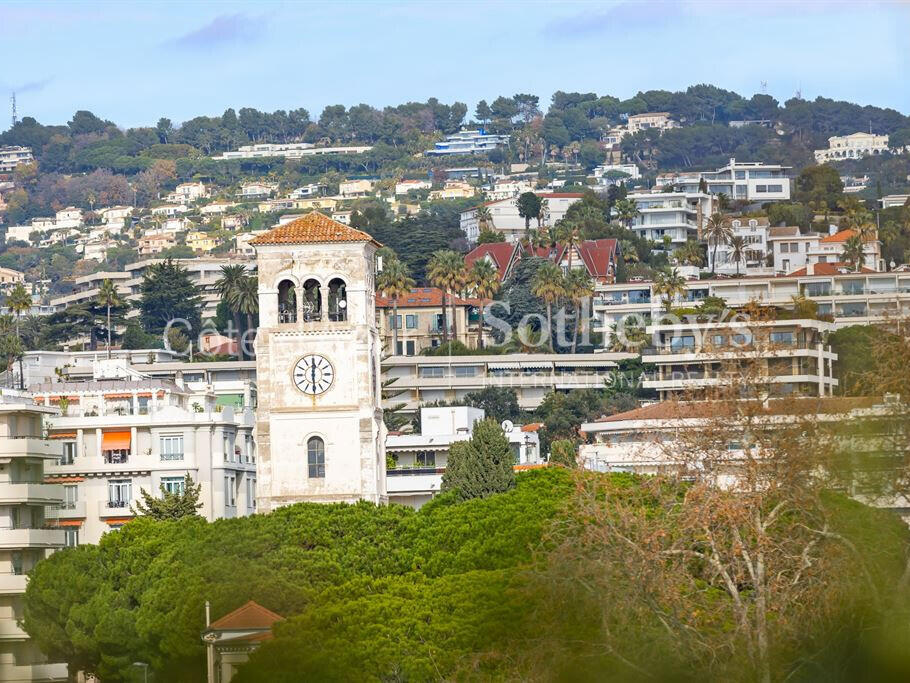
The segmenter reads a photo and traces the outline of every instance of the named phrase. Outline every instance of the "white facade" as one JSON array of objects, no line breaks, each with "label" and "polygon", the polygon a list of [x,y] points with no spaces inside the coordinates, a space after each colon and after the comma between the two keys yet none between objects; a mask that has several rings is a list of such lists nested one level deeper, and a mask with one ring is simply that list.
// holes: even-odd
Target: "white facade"
[{"label": "white facade", "polygon": [[[387,470],[388,493],[390,501],[419,507],[434,497],[440,490],[443,475],[446,469],[449,449],[453,443],[470,439],[476,422],[485,419],[484,410],[470,407],[435,407],[420,409],[420,432],[415,434],[390,434],[386,440],[386,450],[395,465]],[[510,444],[517,466],[532,466],[542,463],[537,429],[506,424],[504,433]]]},{"label": "white facade", "polygon": [[26,589],[27,573],[50,552],[67,544],[69,539],[64,530],[51,527],[56,509],[63,501],[63,489],[57,485],[44,483],[45,465],[54,462],[61,454],[60,446],[44,437],[44,420],[56,410],[37,406],[27,394],[3,389],[0,396],[0,528],[0,680],[7,682],[66,680],[66,664],[49,664],[18,623],[23,618],[23,596]]},{"label": "white facade", "polygon": [[318,196],[320,192],[321,186],[316,183],[312,183],[295,189],[289,193],[288,198],[293,199],[299,199]]},{"label": "white facade", "polygon": [[11,173],[19,163],[29,163],[35,160],[29,147],[17,146],[6,146],[0,148],[0,173]]},{"label": "white facade", "polygon": [[205,186],[202,182],[188,182],[177,185],[174,192],[168,195],[167,200],[173,202],[185,204],[208,196]]},{"label": "white facade", "polygon": [[632,115],[628,116],[627,127],[629,133],[633,134],[640,131],[654,128],[662,130],[679,127],[678,123],[670,119],[670,114],[666,112],[654,112]]},{"label": "white facade", "polygon": [[373,185],[373,181],[366,179],[346,181],[339,183],[339,193],[343,198],[364,197],[369,195],[372,191]]},{"label": "white facade", "polygon": [[683,245],[690,239],[698,238],[705,223],[714,211],[715,198],[711,194],[676,192],[669,193],[659,192],[628,193],[627,198],[635,202],[640,214],[633,219],[630,227],[635,233],[644,238],[655,242],[659,245],[666,242],[667,237],[671,250]]},{"label": "white facade", "polygon": [[385,428],[382,417],[379,369],[381,346],[375,315],[374,273],[377,245],[369,236],[314,212],[299,220],[273,230],[254,241],[258,256],[260,325],[256,339],[257,381],[258,385],[257,436],[259,455],[259,507],[264,513],[294,502],[386,501],[385,454]]},{"label": "white facade", "polygon": [[660,174],[655,181],[657,186],[673,185],[683,192],[698,192],[702,182],[707,185],[708,192],[712,194],[724,194],[732,200],[754,202],[789,201],[791,196],[790,180],[787,174],[791,168],[777,164],[767,164],[759,162],[738,162],[732,157],[727,165],[715,171],[702,171]]},{"label": "white facade", "polygon": [[594,170],[592,175],[596,180],[598,185],[607,186],[620,183],[628,179],[638,179],[642,176],[639,167],[633,163],[628,163],[624,164],[608,164],[597,166]]},{"label": "white facade", "polygon": [[[123,378],[41,384],[30,387],[40,405],[59,406],[61,414],[49,421],[50,438],[63,446],[61,461],[45,470],[49,481],[59,481],[63,487],[65,505],[55,512],[60,524],[76,534],[78,543],[97,543],[103,534],[122,525],[137,514],[136,505],[142,501],[140,489],[160,498],[160,485],[173,492],[182,491],[184,478],[188,473],[201,488],[199,514],[209,520],[252,514],[255,510],[255,454],[252,411],[219,405],[209,392],[195,393],[168,380],[145,379],[137,372],[121,365],[112,373]],[[98,361],[95,375],[106,363],[108,370],[121,361]]]},{"label": "white facade", "polygon": [[432,182],[425,180],[403,180],[396,183],[395,188],[395,196],[407,195],[411,191],[428,190],[432,189]]},{"label": "white facade", "polygon": [[878,155],[888,151],[889,143],[889,136],[862,132],[858,132],[847,136],[833,136],[828,138],[829,148],[814,151],[815,160],[818,164],[834,161],[838,161],[846,159],[855,159],[871,155]]},{"label": "white facade", "polygon": [[[518,214],[517,196],[485,204],[491,215],[490,229],[503,234],[507,242],[518,242],[526,234],[525,219]],[[546,203],[543,211],[544,215],[540,222],[541,226],[551,226],[564,217],[570,206],[584,197],[581,193],[537,193]],[[475,241],[479,235],[479,222],[477,216],[477,207],[461,214],[460,225],[468,240]],[[532,228],[538,227],[538,221],[532,218],[531,223]]]},{"label": "white facade", "polygon": [[82,211],[74,207],[68,207],[56,212],[54,227],[59,229],[62,228],[75,228],[80,227],[83,223]]},{"label": "white facade", "polygon": [[[853,231],[839,231],[832,225],[829,234],[819,233],[802,233],[795,227],[771,228],[768,239],[769,250],[773,257],[774,272],[778,274],[787,274],[800,269],[820,264],[829,264],[844,263],[843,253],[845,241],[853,235]],[[876,239],[869,239],[864,242],[864,258],[863,267],[876,271],[884,271],[884,265],[881,255],[881,243]]]},{"label": "white facade", "polygon": [[443,141],[435,143],[434,149],[425,151],[425,155],[438,156],[464,154],[470,154],[489,151],[509,143],[509,135],[489,135],[477,130],[463,130],[452,135],[447,136]]},{"label": "white facade", "polygon": [[733,258],[733,250],[729,243],[721,243],[717,245],[716,254],[716,265],[714,259],[715,250],[713,244],[709,244],[707,250],[708,269],[719,274],[730,275],[760,275],[773,273],[773,267],[768,265],[767,257],[770,252],[770,246],[768,241],[770,229],[767,218],[751,218],[745,217],[731,219],[730,225],[734,237],[741,237],[745,244],[745,252],[738,262]]},{"label": "white facade", "polygon": [[907,205],[908,201],[910,201],[910,194],[895,194],[891,195],[886,195],[879,200],[882,209],[896,207],[902,207]]},{"label": "white facade", "polygon": [[278,157],[291,158],[300,158],[317,155],[350,154],[358,154],[370,151],[373,146],[325,147],[317,147],[310,143],[262,143],[254,145],[241,146],[237,151],[224,152],[224,154],[212,158],[218,160]]}]

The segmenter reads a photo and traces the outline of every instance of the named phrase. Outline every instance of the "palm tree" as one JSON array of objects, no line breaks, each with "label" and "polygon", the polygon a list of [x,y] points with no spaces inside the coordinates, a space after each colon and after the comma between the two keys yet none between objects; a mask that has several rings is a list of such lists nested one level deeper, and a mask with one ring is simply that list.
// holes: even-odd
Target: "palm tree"
[{"label": "palm tree", "polygon": [[857,234],[851,236],[844,242],[842,256],[845,261],[853,266],[856,272],[859,272],[864,260],[864,245],[861,237]]},{"label": "palm tree", "polygon": [[238,337],[238,355],[242,360],[243,354],[239,343],[240,329],[241,331],[240,311],[236,303],[241,283],[246,276],[246,266],[242,264],[221,266],[221,277],[216,281],[215,286],[225,304],[231,312]]},{"label": "palm tree", "polygon": [[719,244],[724,243],[728,243],[733,236],[733,231],[726,217],[720,213],[714,213],[708,219],[705,224],[703,235],[705,239],[709,244],[713,243],[712,262],[712,277],[715,273],[716,269],[716,254]]},{"label": "palm tree", "polygon": [[[254,276],[245,276],[240,282],[238,288],[235,301],[238,311],[246,315],[248,331],[254,329],[254,320],[253,316],[258,313],[259,309],[258,284],[258,278]],[[241,340],[238,338],[238,351],[242,347]]]},{"label": "palm tree", "polygon": [[454,294],[464,286],[466,278],[466,273],[463,258],[459,253],[451,250],[439,250],[433,253],[427,267],[427,277],[431,284],[443,290],[442,306],[443,320],[443,342],[448,343],[448,323],[446,313],[446,298],[451,293],[451,304],[453,339],[457,339],[457,325],[455,319],[455,299]]},{"label": "palm tree", "polygon": [[677,262],[681,264],[696,266],[701,266],[703,263],[703,257],[701,249],[696,241],[692,240],[687,240],[686,244],[676,250],[673,255]]},{"label": "palm tree", "polygon": [[740,262],[745,259],[746,251],[746,242],[744,236],[734,235],[729,241],[729,245],[731,248],[731,258],[736,262],[736,275],[740,275]]},{"label": "palm tree", "polygon": [[583,238],[581,226],[575,223],[563,221],[557,233],[559,242],[563,244],[568,253],[568,271],[572,272],[572,263],[574,251],[583,240]]},{"label": "palm tree", "polygon": [[415,285],[414,279],[409,276],[407,265],[395,258],[385,263],[377,279],[377,289],[387,297],[392,299],[393,305],[393,354],[398,354],[399,319],[398,314],[399,298],[408,294]]},{"label": "palm tree", "polygon": [[485,259],[478,259],[473,263],[468,275],[468,282],[473,291],[474,295],[480,299],[480,317],[478,323],[478,341],[477,348],[483,348],[484,300],[491,299],[501,286],[497,269],[491,262]]},{"label": "palm tree", "polygon": [[97,303],[106,308],[107,334],[107,358],[111,358],[112,331],[111,330],[111,308],[119,305],[123,303],[113,282],[109,279],[104,279],[100,285],[97,297]]},{"label": "palm tree", "polygon": [[492,216],[488,206],[482,205],[477,208],[476,213],[479,231],[483,232],[489,230],[492,225]]},{"label": "palm tree", "polygon": [[620,241],[620,246],[622,253],[624,262],[629,263],[635,263],[639,261],[638,253],[634,243],[630,240],[624,239]]},{"label": "palm tree", "polygon": [[671,310],[673,301],[676,296],[682,294],[686,291],[686,280],[681,276],[676,268],[668,272],[664,271],[657,274],[655,278],[653,287],[656,294],[663,298],[663,303],[666,313]]},{"label": "palm tree", "polygon": [[[15,332],[21,348],[22,339],[20,333],[20,316],[31,309],[33,303],[31,296],[20,281],[7,295],[7,306],[10,311],[15,314]],[[24,389],[24,382],[22,353],[19,353],[20,389]]]},{"label": "palm tree", "polygon": [[565,278],[565,287],[567,295],[573,302],[576,314],[573,328],[572,349],[572,353],[576,353],[579,329],[581,326],[581,316],[584,301],[593,296],[595,288],[594,282],[585,268],[574,269],[569,271]]},{"label": "palm tree", "polygon": [[621,223],[627,228],[631,228],[632,222],[640,213],[636,204],[632,199],[623,198],[617,200],[614,204],[613,208]]},{"label": "palm tree", "polygon": [[545,301],[547,313],[547,339],[550,350],[553,351],[552,336],[552,306],[565,292],[564,279],[562,271],[556,264],[548,261],[540,266],[533,277],[531,290],[534,295]]}]

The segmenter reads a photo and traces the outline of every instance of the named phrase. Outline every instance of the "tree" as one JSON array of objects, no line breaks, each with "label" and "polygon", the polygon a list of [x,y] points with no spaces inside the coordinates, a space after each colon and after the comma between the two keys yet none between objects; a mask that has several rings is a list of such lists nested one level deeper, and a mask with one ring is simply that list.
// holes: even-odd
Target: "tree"
[{"label": "tree", "polygon": [[579,330],[582,324],[582,311],[585,310],[584,303],[594,295],[595,285],[586,268],[576,268],[570,270],[566,275],[564,281],[566,295],[573,303],[575,314],[573,323],[572,346],[572,353],[576,353]]},{"label": "tree", "polygon": [[466,273],[463,259],[459,253],[451,250],[441,250],[433,253],[427,269],[427,276],[431,284],[442,289],[443,343],[448,342],[448,324],[446,312],[446,298],[451,296],[452,326],[453,339],[457,339],[457,330],[455,318],[455,293],[464,286]]},{"label": "tree", "polygon": [[484,125],[492,119],[492,112],[489,106],[485,100],[480,100],[476,106],[475,115],[481,124]]},{"label": "tree", "polygon": [[200,500],[201,484],[195,484],[191,476],[187,472],[182,486],[179,491],[168,491],[163,484],[159,484],[161,498],[153,496],[144,489],[139,489],[142,500],[136,502],[136,512],[160,521],[174,520],[189,516],[196,516],[198,510],[203,505]]},{"label": "tree", "polygon": [[630,229],[633,221],[640,213],[634,200],[623,198],[616,201],[612,208],[620,222],[628,229]]},{"label": "tree", "polygon": [[399,319],[398,310],[399,298],[408,294],[415,285],[415,281],[409,275],[407,266],[396,258],[392,258],[392,254],[388,254],[382,270],[377,278],[377,289],[387,297],[392,299],[393,305],[393,354],[398,354]]},{"label": "tree", "polygon": [[477,245],[491,243],[501,243],[505,242],[505,238],[503,234],[489,229],[481,229],[478,236]]},{"label": "tree", "polygon": [[712,256],[712,277],[716,271],[716,254],[718,246],[722,243],[726,244],[733,236],[733,230],[728,220],[723,214],[716,212],[709,217],[705,224],[703,232],[703,237],[713,247]]},{"label": "tree", "polygon": [[492,221],[492,216],[489,207],[485,205],[482,205],[476,208],[476,215],[478,222],[479,233],[482,233],[486,231],[490,231],[493,226]]},{"label": "tree", "polygon": [[490,299],[499,291],[501,284],[497,268],[489,261],[485,259],[477,259],[472,265],[467,277],[467,283],[476,297],[480,299],[478,327],[478,337],[477,348],[484,348],[483,333],[486,301]]},{"label": "tree", "polygon": [[470,440],[453,443],[450,448],[446,470],[442,477],[441,491],[454,491],[460,500],[485,497],[508,490],[515,485],[515,477],[513,469],[514,457],[508,441],[497,422],[491,418],[475,423]]},{"label": "tree", "polygon": [[740,274],[740,263],[745,260],[746,250],[746,244],[744,236],[734,235],[729,239],[729,245],[731,248],[731,258],[736,262],[736,276]]},{"label": "tree", "polygon": [[221,275],[214,286],[231,312],[238,337],[238,356],[242,361],[244,354],[240,338],[241,332],[240,309],[238,304],[243,281],[246,276],[246,266],[242,264],[221,265]]},{"label": "tree", "polygon": [[145,272],[140,289],[140,309],[142,313],[142,322],[146,331],[155,334],[161,334],[170,321],[184,319],[190,326],[190,332],[201,330],[201,297],[196,286],[190,278],[187,271],[180,264],[170,259],[153,264]]},{"label": "tree", "polygon": [[688,240],[683,246],[675,250],[673,254],[676,261],[681,264],[695,266],[702,266],[704,262],[701,246],[694,240]]},{"label": "tree", "polygon": [[[15,316],[15,333],[21,349],[22,345],[22,338],[20,332],[20,323],[21,315],[30,310],[33,304],[31,296],[20,281],[7,295],[6,300],[7,307]],[[19,359],[20,389],[24,389],[24,375],[22,359],[22,353],[19,353]]]},{"label": "tree", "polygon": [[864,261],[864,246],[862,238],[857,233],[849,237],[844,243],[842,253],[843,260],[851,265],[857,273],[860,271]]},{"label": "tree", "polygon": [[123,304],[123,302],[117,291],[116,287],[110,279],[104,279],[100,285],[97,297],[97,303],[106,308],[107,346],[107,358],[111,358],[112,331],[111,316],[111,308]]},{"label": "tree", "polygon": [[578,467],[577,454],[576,445],[570,440],[562,439],[553,441],[550,446],[550,454],[549,463],[552,465],[559,465],[573,469]]},{"label": "tree", "polygon": [[246,331],[253,330],[257,327],[256,322],[256,317],[259,311],[258,278],[254,276],[245,276],[239,283],[236,298],[236,304],[240,312],[246,316]]},{"label": "tree", "polygon": [[671,310],[675,297],[686,292],[686,281],[675,268],[670,271],[661,271],[655,278],[653,287],[656,294],[662,297],[665,311],[669,312]]},{"label": "tree", "polygon": [[795,201],[816,207],[816,211],[827,211],[835,208],[843,198],[843,183],[838,172],[833,166],[822,164],[804,168],[795,181]]},{"label": "tree", "polygon": [[159,340],[156,336],[145,332],[138,322],[130,322],[127,326],[121,341],[121,348],[127,350],[135,350],[155,348]]},{"label": "tree", "polygon": [[464,404],[484,410],[486,417],[500,422],[507,420],[518,420],[521,414],[515,389],[506,387],[488,386],[476,392],[468,392],[464,397]]},{"label": "tree", "polygon": [[519,216],[525,219],[526,237],[529,232],[531,218],[539,219],[542,205],[542,198],[533,192],[524,192],[517,198],[517,205]]},{"label": "tree", "polygon": [[554,303],[565,294],[565,283],[561,269],[555,264],[551,262],[545,262],[535,273],[531,288],[532,293],[544,301],[546,305],[547,324],[546,337],[549,348],[553,352],[552,329],[552,308]]}]

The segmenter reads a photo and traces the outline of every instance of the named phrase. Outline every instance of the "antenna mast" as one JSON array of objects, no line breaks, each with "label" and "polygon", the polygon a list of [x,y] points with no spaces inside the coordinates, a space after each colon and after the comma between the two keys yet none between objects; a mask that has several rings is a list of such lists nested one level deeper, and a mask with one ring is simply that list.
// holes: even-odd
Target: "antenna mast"
[{"label": "antenna mast", "polygon": [[13,91],[10,98],[11,106],[11,113],[12,125],[13,127],[17,124],[17,119],[16,96],[15,91]]}]

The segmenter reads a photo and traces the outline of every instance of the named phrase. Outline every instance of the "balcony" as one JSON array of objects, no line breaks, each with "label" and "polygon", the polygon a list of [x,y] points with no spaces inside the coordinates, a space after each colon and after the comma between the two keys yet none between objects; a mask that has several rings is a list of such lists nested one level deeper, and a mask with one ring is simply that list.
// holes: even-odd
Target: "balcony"
[{"label": "balcony", "polygon": [[[4,618],[0,619],[0,641],[16,641],[25,640],[29,637],[18,625],[16,618],[12,617],[10,618]],[[2,678],[5,681],[10,679]]]},{"label": "balcony", "polygon": [[16,665],[8,663],[0,663],[0,681],[5,681],[9,683],[24,683],[33,681],[56,680],[66,680],[68,675],[66,663],[49,663]]},{"label": "balcony", "polygon": [[27,436],[25,437],[6,437],[0,440],[0,457],[28,457],[57,460],[62,457],[62,444],[38,437]]},{"label": "balcony", "polygon": [[18,595],[25,593],[27,578],[24,574],[0,573],[0,595]]},{"label": "balcony", "polygon": [[24,528],[16,529],[2,528],[0,532],[0,548],[9,549],[32,548],[49,548],[64,547],[64,531],[57,529],[38,529]]},{"label": "balcony", "polygon": [[84,519],[86,516],[86,502],[83,500],[65,503],[59,506],[46,508],[44,516],[48,519]]},{"label": "balcony", "polygon": [[118,500],[114,501],[106,500],[99,501],[98,508],[98,516],[103,519],[107,518],[124,517],[131,517],[135,516],[134,510],[137,502],[134,498],[130,500]]},{"label": "balcony", "polygon": [[63,499],[63,490],[59,485],[39,483],[13,483],[0,487],[0,504],[20,503],[53,505],[61,503]]}]

